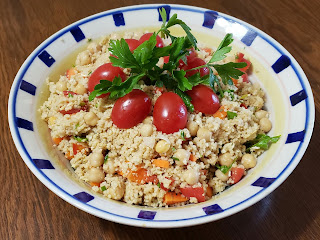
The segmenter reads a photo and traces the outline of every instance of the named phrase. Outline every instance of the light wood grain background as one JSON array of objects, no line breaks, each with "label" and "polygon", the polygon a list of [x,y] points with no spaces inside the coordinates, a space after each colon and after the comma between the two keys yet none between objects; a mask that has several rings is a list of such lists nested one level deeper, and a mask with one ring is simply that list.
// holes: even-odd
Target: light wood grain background
[{"label": "light wood grain background", "polygon": [[36,0],[32,1],[12,0],[0,0],[0,95],[1,99],[0,112],[1,129],[0,146],[0,180],[2,188],[0,195],[0,239],[193,239],[320,239],[320,129],[319,125],[320,97],[320,79],[319,75],[320,63],[320,22],[319,18],[320,0],[305,0],[259,0],[255,1],[245,0],[238,1],[234,0],[162,1],[162,3],[172,3],[194,5],[226,13],[245,21],[259,28],[277,40],[293,55],[303,68],[310,82],[314,94],[317,116],[312,140],[300,164],[283,184],[270,195],[253,206],[233,216],[214,222],[198,226],[178,229],[145,229],[121,225],[97,218],[72,206],[47,189],[29,170],[20,157],[14,145],[8,128],[7,115],[8,96],[12,82],[18,70],[26,58],[41,42],[60,29],[80,19],[99,12],[129,5],[151,3],[155,3],[159,1],[131,0],[126,1],[72,0],[68,1],[58,0]]}]

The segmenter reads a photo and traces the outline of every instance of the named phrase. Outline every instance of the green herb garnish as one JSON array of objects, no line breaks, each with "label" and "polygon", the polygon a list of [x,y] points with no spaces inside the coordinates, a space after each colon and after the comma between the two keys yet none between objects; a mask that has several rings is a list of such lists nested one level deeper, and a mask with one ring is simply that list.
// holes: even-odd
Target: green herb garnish
[{"label": "green herb garnish", "polygon": [[172,151],[176,151],[176,148],[174,147],[172,147]]},{"label": "green herb garnish", "polygon": [[185,135],[184,131],[181,131],[180,134],[183,141],[186,141],[185,136]]},{"label": "green herb garnish", "polygon": [[227,116],[228,120],[233,119],[236,117],[237,117],[237,113],[235,112],[227,111]]},{"label": "green herb garnish", "polygon": [[90,38],[86,40],[88,41],[86,42],[91,42],[93,40]]},{"label": "green herb garnish", "polygon": [[108,155],[106,155],[104,159],[104,165],[106,163],[108,159]]},{"label": "green herb garnish", "polygon": [[74,136],[74,139],[78,141],[79,142],[85,142],[89,140],[85,137],[75,136]]},{"label": "green herb garnish", "polygon": [[273,137],[267,136],[269,135],[262,134],[258,134],[256,138],[254,140],[246,142],[245,144],[246,148],[246,152],[250,152],[250,149],[254,147],[257,147],[264,150],[268,150],[271,144],[277,142],[281,136],[281,135]]},{"label": "green herb garnish", "polygon": [[104,186],[102,186],[101,189],[102,192],[106,190],[106,187]]},{"label": "green herb garnish", "polygon": [[68,93],[68,97],[71,98],[74,96],[70,93]]},{"label": "green herb garnish", "polygon": [[86,103],[84,102],[80,102],[79,106],[80,105],[82,107],[86,105]]},{"label": "green herb garnish", "polygon": [[158,181],[157,185],[160,189],[161,187],[161,185]]},{"label": "green herb garnish", "polygon": [[175,161],[181,161],[177,158],[172,156],[171,158]]},{"label": "green herb garnish", "polygon": [[229,165],[230,166],[216,164],[215,166],[224,174],[226,174],[230,169],[235,161],[233,162]]}]

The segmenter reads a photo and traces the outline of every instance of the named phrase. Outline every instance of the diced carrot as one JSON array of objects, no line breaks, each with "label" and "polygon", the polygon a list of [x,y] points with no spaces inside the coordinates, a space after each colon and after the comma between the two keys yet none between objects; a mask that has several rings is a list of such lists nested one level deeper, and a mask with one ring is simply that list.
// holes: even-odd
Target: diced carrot
[{"label": "diced carrot", "polygon": [[181,194],[177,194],[174,192],[167,192],[164,197],[164,203],[167,203],[165,204],[170,205],[178,203],[184,202],[188,200],[188,198],[187,198]]},{"label": "diced carrot", "polygon": [[148,172],[147,169],[143,168],[138,168],[138,170],[134,171],[130,171],[130,172],[127,176],[128,179],[133,182],[140,183],[145,183],[154,182],[152,183],[156,184],[158,183],[158,179],[156,175],[148,176]]},{"label": "diced carrot", "polygon": [[120,171],[115,172],[119,175],[123,176],[123,172],[121,171]]},{"label": "diced carrot", "polygon": [[169,161],[161,159],[153,159],[153,162],[152,162],[155,166],[165,168],[169,168]]},{"label": "diced carrot", "polygon": [[238,86],[238,79],[231,78],[235,86]]},{"label": "diced carrot", "polygon": [[221,106],[217,112],[213,114],[213,116],[218,118],[223,119],[227,116],[227,111],[225,110],[227,110],[225,106]]},{"label": "diced carrot", "polygon": [[195,162],[197,161],[197,158],[194,156],[196,155],[190,154],[189,160]]},{"label": "diced carrot", "polygon": [[206,195],[211,198],[213,195],[213,190],[209,185],[206,190]]},{"label": "diced carrot", "polygon": [[75,155],[80,152],[84,149],[86,150],[85,152],[87,153],[88,151],[87,146],[80,144],[75,143],[77,144],[75,144],[74,142],[73,147],[73,154]]},{"label": "diced carrot", "polygon": [[212,51],[212,49],[210,48],[204,47],[206,48],[201,49],[206,52],[210,55],[211,55]]},{"label": "diced carrot", "polygon": [[54,143],[54,144],[59,145],[59,143],[64,139],[62,138],[54,138],[52,139]]},{"label": "diced carrot", "polygon": [[67,78],[70,80],[71,76],[75,75],[76,73],[75,68],[71,68],[67,70],[66,73]]},{"label": "diced carrot", "polygon": [[88,183],[92,186],[98,186],[99,188],[100,184],[101,183],[90,182]]},{"label": "diced carrot", "polygon": [[65,155],[65,157],[69,160],[71,160],[73,157],[70,152],[67,152]]}]

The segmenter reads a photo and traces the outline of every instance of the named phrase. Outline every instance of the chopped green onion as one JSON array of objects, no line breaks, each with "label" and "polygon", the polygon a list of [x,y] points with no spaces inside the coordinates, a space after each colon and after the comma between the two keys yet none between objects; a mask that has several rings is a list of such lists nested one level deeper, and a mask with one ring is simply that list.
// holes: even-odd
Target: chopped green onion
[{"label": "chopped green onion", "polygon": [[108,155],[106,155],[104,159],[104,163],[106,163],[108,159]]},{"label": "chopped green onion", "polygon": [[227,111],[227,116],[228,120],[233,119],[236,117],[237,117],[237,113],[229,111]]},{"label": "chopped green onion", "polygon": [[68,93],[68,97],[71,98],[74,96],[70,93]]},{"label": "chopped green onion", "polygon": [[172,156],[172,159],[175,161],[181,161],[177,158]]},{"label": "chopped green onion", "polygon": [[104,187],[103,185],[101,188],[101,191],[105,191],[106,189],[105,185]]},{"label": "chopped green onion", "polygon": [[184,131],[179,132],[181,133],[181,137],[183,141],[187,140],[185,139],[185,135]]},{"label": "chopped green onion", "polygon": [[89,140],[85,137],[73,136],[75,137],[73,138],[79,142],[85,142]]},{"label": "chopped green onion", "polygon": [[157,185],[160,189],[161,187],[160,183],[157,183]]}]

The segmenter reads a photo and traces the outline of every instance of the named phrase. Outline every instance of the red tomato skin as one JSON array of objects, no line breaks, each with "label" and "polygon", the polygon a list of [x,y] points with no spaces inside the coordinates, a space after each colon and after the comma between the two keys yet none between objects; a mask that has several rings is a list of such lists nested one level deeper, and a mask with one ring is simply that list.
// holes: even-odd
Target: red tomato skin
[{"label": "red tomato skin", "polygon": [[240,63],[238,62],[243,62],[247,63],[247,66],[243,68],[242,68],[237,69],[245,73],[249,68],[251,64],[252,63],[248,60],[244,58],[244,54],[242,53],[238,53],[236,61],[236,62]]},{"label": "red tomato skin", "polygon": [[[146,41],[149,40],[153,33],[147,33],[143,35],[142,35],[139,40],[140,45],[141,44]],[[164,46],[163,40],[162,40],[160,36],[157,35],[156,38],[157,44],[156,42],[156,47],[161,48]]]},{"label": "red tomato skin", "polygon": [[205,201],[205,197],[204,190],[202,187],[192,188],[194,187],[188,186],[190,187],[180,188],[181,193],[186,197],[188,198],[193,197],[197,198],[198,202],[203,202]]},{"label": "red tomato skin", "polygon": [[243,82],[248,83],[249,82],[247,73],[244,73],[242,76]]},{"label": "red tomato skin", "polygon": [[59,112],[64,115],[68,114],[72,115],[70,114],[74,114],[80,112],[81,110],[84,111],[88,111],[88,106],[87,104],[85,105],[80,108],[75,108],[65,111],[67,110],[60,110]]},{"label": "red tomato skin", "polygon": [[187,121],[187,109],[182,99],[176,94],[172,92],[166,92],[161,95],[157,100],[154,107],[153,114],[154,125],[156,126],[157,130],[167,134],[176,132],[180,129],[185,128]]},{"label": "red tomato skin", "polygon": [[[188,62],[187,60],[187,65],[185,65],[181,67],[183,70],[187,70],[204,65],[207,63],[203,60],[197,57],[193,58],[191,58]],[[189,77],[197,73],[198,72],[200,72],[200,75],[201,77],[209,74],[209,68],[207,67],[205,67],[200,69],[189,71],[187,71],[185,77]]]},{"label": "red tomato skin", "polygon": [[[112,63],[106,63],[97,68],[91,75],[88,82],[88,88],[89,92],[90,92],[94,91],[94,87],[101,82],[100,81],[100,80],[104,80],[113,81],[113,80],[115,77],[119,77],[123,80],[121,81],[125,81],[126,77],[126,76],[122,70],[121,68],[112,66]],[[98,97],[101,98],[109,95],[111,94],[107,93],[100,96]]]},{"label": "red tomato skin", "polygon": [[212,89],[204,85],[201,84],[194,87],[190,90],[186,92],[191,98],[191,103],[194,105],[195,111],[204,113],[205,114],[213,114],[218,111],[219,107],[220,109],[220,104],[218,96],[215,93]]},{"label": "red tomato skin", "polygon": [[244,174],[244,168],[243,168],[235,167],[237,168],[232,168],[231,171],[231,177],[229,177],[233,180],[233,184],[234,184],[240,181],[241,177],[242,178]]},{"label": "red tomato skin", "polygon": [[127,43],[129,47],[129,49],[132,53],[140,44],[140,42],[138,40],[134,39],[125,39],[125,40]]},{"label": "red tomato skin", "polygon": [[151,100],[147,94],[140,90],[134,89],[133,91],[122,97],[118,99],[115,103],[111,114],[111,118],[114,124],[119,128],[123,129],[127,129],[135,126],[142,121],[147,117],[151,110]]}]

